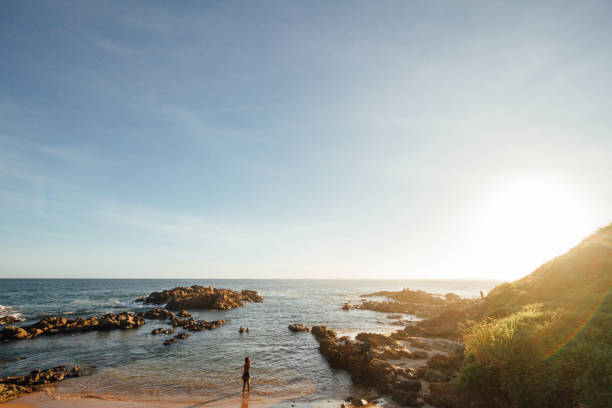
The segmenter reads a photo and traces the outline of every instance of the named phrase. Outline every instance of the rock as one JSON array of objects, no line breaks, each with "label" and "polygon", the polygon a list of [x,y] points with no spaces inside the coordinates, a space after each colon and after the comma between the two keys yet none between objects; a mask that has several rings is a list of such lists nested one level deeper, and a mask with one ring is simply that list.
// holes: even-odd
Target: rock
[{"label": "rock", "polygon": [[362,407],[367,405],[368,404],[366,400],[364,399],[358,398],[360,399],[353,399],[351,403],[355,406],[358,407]]},{"label": "rock", "polygon": [[44,370],[32,370],[29,375],[25,376],[5,377],[0,379],[0,403],[15,398],[24,393],[29,393],[33,391],[40,385],[54,383],[61,381],[67,378],[74,377],[89,373],[90,370],[83,369],[78,366],[68,369],[64,366],[60,366],[52,369]]},{"label": "rock", "polygon": [[351,309],[351,307],[349,303],[344,303],[342,306],[342,310],[343,310],[347,311]]},{"label": "rock", "polygon": [[417,379],[403,378],[405,379],[400,379],[395,383],[395,387],[396,389],[400,389],[404,391],[416,392],[420,390],[421,388],[421,384]]},{"label": "rock", "polygon": [[292,324],[288,326],[288,329],[293,332],[309,332],[310,330],[308,327],[301,324]]},{"label": "rock", "polygon": [[437,383],[446,382],[450,381],[450,377],[447,375],[438,370],[431,368],[427,368],[424,370],[423,377],[424,379],[429,382],[433,382]]},{"label": "rock", "polygon": [[186,310],[181,310],[178,314],[178,316],[183,317],[192,317],[190,313]]},{"label": "rock", "polygon": [[160,292],[153,292],[148,296],[136,300],[148,304],[166,304],[165,308],[169,310],[200,309],[227,310],[237,307],[243,306],[243,302],[254,302],[259,303],[263,302],[263,298],[255,291],[249,290],[243,290],[240,292],[227,289],[216,289],[211,286],[205,287],[197,285],[189,287],[178,287]]},{"label": "rock", "polygon": [[398,314],[392,314],[387,316],[387,319],[395,319],[395,320],[403,318],[402,317],[402,315]]},{"label": "rock", "polygon": [[189,334],[184,332],[179,334],[178,334],[173,337],[176,339],[185,339],[189,337]]},{"label": "rock", "polygon": [[174,313],[162,308],[155,308],[148,311],[138,313],[138,317],[151,320],[172,320],[175,318]]},{"label": "rock", "polygon": [[399,349],[403,348],[399,343],[390,337],[381,334],[371,333],[359,333],[356,338],[358,340],[369,343],[373,348],[384,347],[390,347],[394,349]]},{"label": "rock", "polygon": [[165,340],[163,344],[166,345],[170,345],[176,342],[178,340],[175,338],[172,338]]},{"label": "rock", "polygon": [[417,392],[413,391],[408,391],[401,389],[394,389],[392,392],[392,399],[402,405],[407,406],[417,406]]},{"label": "rock", "polygon": [[111,313],[100,317],[94,316],[88,319],[76,318],[78,319],[71,319],[64,317],[51,317],[43,319],[38,322],[28,326],[19,327],[9,326],[4,327],[0,333],[0,340],[6,341],[10,341],[35,338],[41,335],[70,334],[79,332],[96,331],[96,330],[103,331],[119,329],[125,330],[139,327],[146,323],[142,317],[136,316],[132,313],[125,312],[117,315]]},{"label": "rock", "polygon": [[171,328],[166,329],[162,328],[155,328],[151,333],[152,335],[163,334],[171,334],[175,331]]}]

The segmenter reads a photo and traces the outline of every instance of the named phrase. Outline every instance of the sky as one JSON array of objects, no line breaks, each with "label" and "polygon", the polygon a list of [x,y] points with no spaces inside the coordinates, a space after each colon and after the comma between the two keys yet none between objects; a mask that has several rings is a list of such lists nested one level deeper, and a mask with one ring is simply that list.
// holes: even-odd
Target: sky
[{"label": "sky", "polygon": [[379,1],[160,2],[156,1],[39,2],[6,0],[0,3],[0,277],[65,278],[272,278],[517,279],[580,242],[582,238],[612,221],[612,4],[608,1]]}]

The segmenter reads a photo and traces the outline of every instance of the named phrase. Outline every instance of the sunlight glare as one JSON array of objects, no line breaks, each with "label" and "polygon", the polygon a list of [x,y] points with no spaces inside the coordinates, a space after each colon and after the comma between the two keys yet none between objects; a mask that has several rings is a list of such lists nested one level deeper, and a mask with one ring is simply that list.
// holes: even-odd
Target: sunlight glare
[{"label": "sunlight glare", "polygon": [[510,280],[529,274],[540,265],[555,257],[564,253],[594,231],[587,209],[576,194],[568,190],[565,186],[546,180],[533,178],[526,180],[519,180],[504,186],[493,194],[485,201],[474,225],[471,236],[466,241],[467,248],[462,264],[475,268],[471,271],[479,274],[485,272],[491,278]]}]

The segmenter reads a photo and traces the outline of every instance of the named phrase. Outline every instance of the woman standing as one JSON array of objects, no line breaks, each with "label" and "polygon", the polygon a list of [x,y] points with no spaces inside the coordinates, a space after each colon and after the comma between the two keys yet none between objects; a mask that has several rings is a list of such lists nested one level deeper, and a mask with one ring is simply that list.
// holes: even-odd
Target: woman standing
[{"label": "woman standing", "polygon": [[251,361],[249,357],[245,357],[245,362],[243,368],[242,381],[243,379],[243,387],[242,391],[244,392],[245,391],[245,387],[247,387],[247,391],[251,392],[250,391],[250,372],[249,372],[251,364]]}]

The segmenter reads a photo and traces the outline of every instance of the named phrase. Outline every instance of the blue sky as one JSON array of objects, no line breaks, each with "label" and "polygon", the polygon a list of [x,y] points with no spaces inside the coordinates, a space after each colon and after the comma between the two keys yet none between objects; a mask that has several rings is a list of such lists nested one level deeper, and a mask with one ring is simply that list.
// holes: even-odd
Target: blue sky
[{"label": "blue sky", "polygon": [[426,1],[264,2],[54,2],[3,1],[0,10],[0,277],[58,277],[449,278],[509,279],[521,276],[612,220],[612,31],[610,2],[430,2]]}]

